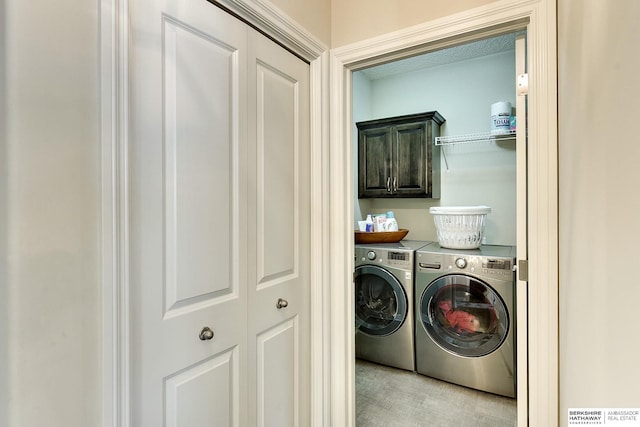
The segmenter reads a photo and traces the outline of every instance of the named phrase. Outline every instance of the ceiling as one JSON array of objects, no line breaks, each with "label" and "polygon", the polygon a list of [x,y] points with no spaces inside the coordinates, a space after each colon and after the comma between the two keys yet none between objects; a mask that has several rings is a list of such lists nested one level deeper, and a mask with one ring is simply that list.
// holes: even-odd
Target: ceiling
[{"label": "ceiling", "polygon": [[369,80],[373,80],[427,68],[435,67],[457,62],[513,50],[515,49],[515,42],[516,36],[520,33],[512,33],[495,37],[480,40],[449,48],[432,52],[417,56],[380,65],[360,70]]}]

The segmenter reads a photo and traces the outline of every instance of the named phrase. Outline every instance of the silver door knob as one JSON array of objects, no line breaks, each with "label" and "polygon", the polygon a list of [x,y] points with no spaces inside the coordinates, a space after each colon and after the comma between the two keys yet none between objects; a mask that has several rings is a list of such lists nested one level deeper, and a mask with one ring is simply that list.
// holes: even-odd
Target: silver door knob
[{"label": "silver door knob", "polygon": [[199,339],[204,341],[207,340],[211,340],[214,336],[214,332],[208,327],[203,327],[199,334]]},{"label": "silver door knob", "polygon": [[280,309],[284,308],[288,306],[288,302],[285,300],[281,298],[280,297],[277,301],[276,306],[279,310]]}]

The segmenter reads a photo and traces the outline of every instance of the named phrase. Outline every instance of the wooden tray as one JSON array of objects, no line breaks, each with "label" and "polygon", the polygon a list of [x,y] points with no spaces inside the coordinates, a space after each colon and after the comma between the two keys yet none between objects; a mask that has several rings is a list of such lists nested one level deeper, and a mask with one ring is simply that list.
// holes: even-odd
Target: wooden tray
[{"label": "wooden tray", "polygon": [[355,243],[393,243],[398,242],[404,238],[408,234],[409,230],[407,229],[401,229],[396,232],[365,232],[355,231]]}]

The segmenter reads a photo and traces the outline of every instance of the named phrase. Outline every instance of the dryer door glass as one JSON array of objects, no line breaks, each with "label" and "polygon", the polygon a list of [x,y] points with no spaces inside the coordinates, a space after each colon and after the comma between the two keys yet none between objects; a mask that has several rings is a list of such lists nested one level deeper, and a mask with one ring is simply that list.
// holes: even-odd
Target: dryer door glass
[{"label": "dryer door glass", "polygon": [[381,267],[365,265],[355,268],[355,316],[356,328],[367,335],[380,336],[388,335],[396,331],[403,323],[407,315],[407,297],[401,284],[390,272]]},{"label": "dryer door glass", "polygon": [[507,336],[510,325],[508,313],[504,302],[497,292],[487,284],[477,279],[462,275],[446,275],[438,278],[426,287],[420,299],[420,316],[421,322],[428,335],[442,348],[457,355],[469,357],[477,357],[486,355],[498,349]]}]

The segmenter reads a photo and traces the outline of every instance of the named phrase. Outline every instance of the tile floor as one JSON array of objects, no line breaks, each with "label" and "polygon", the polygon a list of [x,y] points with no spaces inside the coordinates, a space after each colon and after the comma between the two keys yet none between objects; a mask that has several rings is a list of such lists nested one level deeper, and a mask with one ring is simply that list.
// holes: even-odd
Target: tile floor
[{"label": "tile floor", "polygon": [[356,426],[361,427],[399,427],[414,426],[437,427],[443,426],[468,427],[512,427],[517,425],[516,400],[459,386],[424,376],[416,373],[388,367],[356,359]]}]

